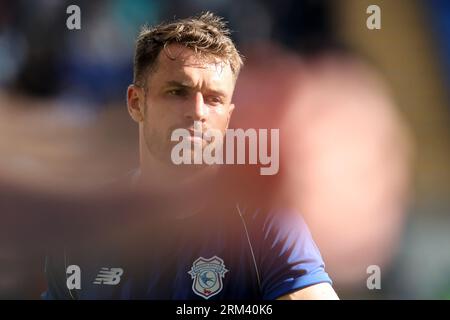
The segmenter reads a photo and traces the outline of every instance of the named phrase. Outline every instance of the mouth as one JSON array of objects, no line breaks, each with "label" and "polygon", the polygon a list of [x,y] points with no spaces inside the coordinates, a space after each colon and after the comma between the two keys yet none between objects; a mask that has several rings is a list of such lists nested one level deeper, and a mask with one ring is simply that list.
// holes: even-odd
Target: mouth
[{"label": "mouth", "polygon": [[195,130],[191,128],[186,130],[190,131],[188,132],[190,133],[189,140],[194,142],[195,143],[202,143],[205,141],[203,137],[202,131]]},{"label": "mouth", "polygon": [[202,136],[202,131],[196,130],[192,128],[188,128],[187,130],[192,134],[190,135]]}]

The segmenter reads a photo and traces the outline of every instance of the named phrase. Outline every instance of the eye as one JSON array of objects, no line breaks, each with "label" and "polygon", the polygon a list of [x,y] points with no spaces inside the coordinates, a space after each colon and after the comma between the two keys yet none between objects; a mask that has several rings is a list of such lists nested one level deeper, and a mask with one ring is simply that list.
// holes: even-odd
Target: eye
[{"label": "eye", "polygon": [[222,104],[222,99],[220,97],[214,96],[210,96],[212,97],[208,97],[208,104],[213,105],[213,106],[216,105]]},{"label": "eye", "polygon": [[181,88],[175,88],[167,91],[167,94],[171,96],[175,96],[182,97],[186,96],[187,93],[185,89]]}]

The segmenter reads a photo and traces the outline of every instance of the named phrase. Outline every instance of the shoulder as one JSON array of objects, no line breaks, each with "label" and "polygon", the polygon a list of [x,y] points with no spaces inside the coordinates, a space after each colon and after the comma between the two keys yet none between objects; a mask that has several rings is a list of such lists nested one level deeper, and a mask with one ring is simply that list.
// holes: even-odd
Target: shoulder
[{"label": "shoulder", "polygon": [[245,221],[246,224],[254,231],[263,231],[267,232],[271,231],[282,232],[310,232],[303,217],[297,209],[286,207],[259,207],[248,205],[244,205],[241,203],[236,203],[236,209]]},{"label": "shoulder", "polygon": [[298,210],[293,208],[281,207],[241,207],[237,203],[237,210],[238,210],[251,242],[256,252],[260,254],[262,259],[277,259],[277,263],[285,263],[286,259],[290,259],[294,258],[302,260],[307,256],[321,264],[323,263],[321,255],[308,226],[305,220]]},{"label": "shoulder", "polygon": [[262,295],[266,299],[274,299],[312,285],[325,282],[332,283],[331,279],[325,271],[325,265],[319,250],[303,217],[298,211],[292,208],[267,208],[241,207],[239,212],[245,222],[254,256],[255,263],[260,279]]}]

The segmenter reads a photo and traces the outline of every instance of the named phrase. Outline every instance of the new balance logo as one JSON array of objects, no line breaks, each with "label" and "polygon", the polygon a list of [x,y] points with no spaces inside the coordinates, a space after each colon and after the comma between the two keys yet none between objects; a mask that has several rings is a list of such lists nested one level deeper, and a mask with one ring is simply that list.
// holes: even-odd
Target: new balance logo
[{"label": "new balance logo", "polygon": [[123,273],[123,269],[121,268],[108,268],[102,267],[93,283],[94,284],[116,285],[121,281],[120,277],[121,277]]}]

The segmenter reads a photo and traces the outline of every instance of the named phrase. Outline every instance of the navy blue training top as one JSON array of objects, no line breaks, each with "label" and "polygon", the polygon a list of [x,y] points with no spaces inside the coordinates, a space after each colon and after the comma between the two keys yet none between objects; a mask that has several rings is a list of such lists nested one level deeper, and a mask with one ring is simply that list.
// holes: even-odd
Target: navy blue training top
[{"label": "navy blue training top", "polygon": [[226,206],[183,218],[169,219],[161,225],[155,225],[149,233],[149,237],[142,241],[140,246],[126,250],[127,254],[115,247],[95,249],[95,243],[82,254],[72,252],[67,248],[57,254],[48,255],[46,261],[46,274],[48,282],[48,289],[43,295],[44,299],[185,299],[194,300],[275,299],[305,287],[324,282],[333,283],[324,268],[324,262],[303,218],[295,210],[285,209],[267,209],[245,207],[236,202]]}]

